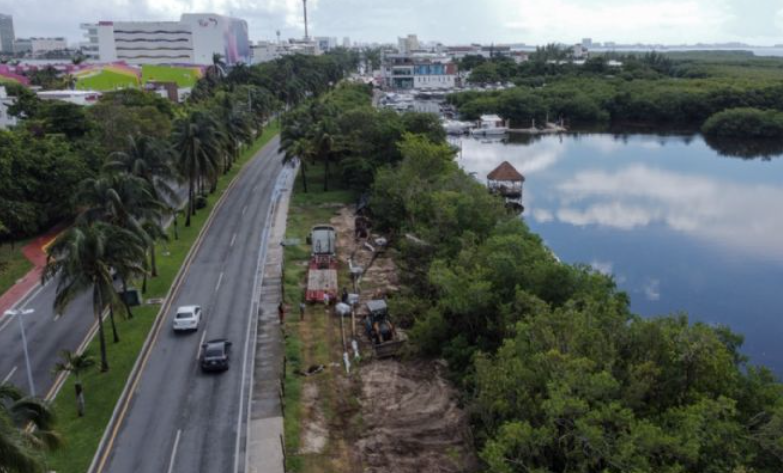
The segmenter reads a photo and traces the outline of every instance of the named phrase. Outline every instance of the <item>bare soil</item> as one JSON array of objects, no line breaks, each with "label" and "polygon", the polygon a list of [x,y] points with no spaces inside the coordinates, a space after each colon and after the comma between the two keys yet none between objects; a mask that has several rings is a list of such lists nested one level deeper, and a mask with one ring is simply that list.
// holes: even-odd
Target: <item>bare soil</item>
[{"label": "bare soil", "polygon": [[361,394],[360,403],[364,428],[356,444],[365,472],[374,473],[394,472],[401,473],[454,473],[474,470],[476,465],[466,415],[458,406],[455,389],[442,377],[441,368],[436,362],[418,362],[410,363],[393,360],[378,360],[361,367]]}]

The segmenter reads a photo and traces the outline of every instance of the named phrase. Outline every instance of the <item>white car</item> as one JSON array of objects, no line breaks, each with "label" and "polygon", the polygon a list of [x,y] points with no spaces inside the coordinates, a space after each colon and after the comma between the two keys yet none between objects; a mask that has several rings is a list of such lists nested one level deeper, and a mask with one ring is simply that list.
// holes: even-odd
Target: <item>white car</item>
[{"label": "white car", "polygon": [[180,306],[177,310],[173,320],[173,331],[182,331],[197,330],[202,316],[202,310],[200,306],[194,305],[188,306]]}]

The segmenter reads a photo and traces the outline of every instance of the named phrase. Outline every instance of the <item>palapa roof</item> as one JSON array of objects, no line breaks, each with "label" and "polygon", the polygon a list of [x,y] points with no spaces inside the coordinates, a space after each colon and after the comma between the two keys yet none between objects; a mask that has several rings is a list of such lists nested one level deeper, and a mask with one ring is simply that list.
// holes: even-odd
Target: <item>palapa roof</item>
[{"label": "palapa roof", "polygon": [[505,161],[487,175],[487,180],[502,181],[509,181],[516,182],[514,181],[524,182],[525,179],[523,175],[516,170],[508,161]]}]

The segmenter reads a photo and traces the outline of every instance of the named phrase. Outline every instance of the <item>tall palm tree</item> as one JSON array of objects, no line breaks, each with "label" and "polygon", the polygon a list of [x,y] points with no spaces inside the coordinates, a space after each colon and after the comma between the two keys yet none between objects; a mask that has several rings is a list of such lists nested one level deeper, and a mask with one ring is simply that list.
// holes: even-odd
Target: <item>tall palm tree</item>
[{"label": "tall palm tree", "polygon": [[224,78],[226,74],[226,63],[222,55],[218,53],[213,53],[212,59],[212,63],[207,69],[207,76],[209,77],[216,83],[220,82]]},{"label": "tall palm tree", "polygon": [[147,182],[155,198],[160,201],[167,200],[169,204],[177,205],[178,197],[172,185],[181,178],[174,164],[172,149],[168,143],[157,138],[144,135],[128,135],[126,151],[121,151],[110,154],[103,169],[111,173],[118,172],[124,172],[142,179]]},{"label": "tall palm tree", "polygon": [[73,374],[75,378],[74,384],[77,406],[77,412],[79,417],[84,416],[85,405],[85,401],[81,376],[89,369],[95,365],[95,359],[88,353],[77,354],[68,350],[62,350],[60,354],[61,356],[61,361],[57,362],[52,370],[55,375],[60,373]]},{"label": "tall palm tree", "polygon": [[[25,397],[20,390],[9,384],[1,384],[0,389],[0,472],[9,473],[42,473],[45,469],[43,452],[58,448],[61,443],[60,437],[54,429],[56,419],[53,412],[48,404],[36,398]],[[35,429],[27,428],[32,423]]]},{"label": "tall palm tree", "polygon": [[283,148],[282,144],[280,151],[284,152],[283,163],[286,164],[293,162],[297,157],[299,160],[304,194],[307,193],[307,180],[306,176],[307,164],[315,157],[315,149],[311,143],[307,138],[301,138],[287,143]]},{"label": "tall palm tree", "polygon": [[144,271],[142,264],[145,253],[144,242],[131,231],[100,221],[88,225],[79,225],[72,227],[57,238],[48,251],[47,263],[42,276],[43,282],[57,278],[57,284],[54,308],[57,313],[62,313],[69,304],[81,293],[91,290],[93,299],[93,316],[97,320],[100,345],[101,371],[107,371],[109,367],[107,358],[102,313],[105,306],[118,298],[113,285],[111,269],[120,267],[131,268],[141,275]]},{"label": "tall palm tree", "polygon": [[181,174],[188,179],[188,208],[185,226],[190,226],[191,216],[195,214],[195,205],[194,200],[197,183],[204,178],[216,178],[220,169],[219,160],[221,149],[219,126],[212,115],[198,110],[175,122],[173,134],[173,140],[174,148],[177,154],[177,166]]},{"label": "tall palm tree", "polygon": [[334,147],[334,137],[328,132],[324,126],[320,125],[317,129],[314,138],[317,162],[323,162],[325,167],[324,176],[324,185],[323,190],[328,192],[329,169],[329,165],[332,158],[332,154]]}]

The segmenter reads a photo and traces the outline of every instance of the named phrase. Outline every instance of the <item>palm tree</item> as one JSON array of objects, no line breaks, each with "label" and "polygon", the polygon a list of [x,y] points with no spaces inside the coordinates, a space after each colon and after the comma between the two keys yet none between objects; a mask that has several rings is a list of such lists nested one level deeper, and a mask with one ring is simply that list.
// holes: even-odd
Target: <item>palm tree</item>
[{"label": "palm tree", "polygon": [[61,350],[61,361],[57,362],[52,372],[56,375],[60,373],[73,374],[75,378],[75,391],[77,406],[77,412],[79,417],[84,416],[85,405],[85,401],[81,376],[84,373],[90,368],[95,365],[95,361],[93,357],[87,353],[77,354],[67,350]]},{"label": "palm tree", "polygon": [[320,125],[316,131],[315,140],[316,160],[324,163],[325,167],[324,178],[324,192],[328,191],[329,165],[334,145],[334,139],[330,133],[326,130],[324,126]]},{"label": "palm tree", "polygon": [[157,138],[144,135],[135,136],[130,134],[127,138],[127,151],[121,151],[110,154],[103,170],[110,172],[124,172],[140,178],[147,182],[155,198],[160,201],[166,200],[171,204],[177,204],[178,197],[172,185],[181,178],[174,165],[173,154],[169,144]]},{"label": "palm tree", "polygon": [[195,214],[194,196],[197,182],[204,178],[215,178],[220,168],[218,159],[221,150],[220,135],[218,131],[219,126],[212,116],[202,111],[195,111],[186,117],[175,122],[173,134],[174,147],[177,153],[177,165],[181,174],[188,179],[188,209],[185,226],[190,226],[191,216]]},{"label": "palm tree", "polygon": [[[9,384],[1,384],[0,389],[0,472],[9,473],[40,473],[45,471],[43,452],[55,449],[60,446],[61,440],[58,434],[53,430],[56,420],[53,412],[48,404],[36,398],[25,397],[19,389]],[[31,423],[35,429],[27,428]]]},{"label": "palm tree", "polygon": [[87,225],[79,225],[72,227],[57,238],[48,251],[47,263],[42,276],[43,282],[56,278],[57,284],[54,308],[57,313],[61,313],[79,294],[92,289],[93,303],[93,315],[98,322],[101,360],[101,372],[109,369],[107,358],[102,313],[106,304],[113,302],[118,297],[113,285],[111,268],[133,268],[134,272],[140,274],[144,272],[142,265],[145,253],[144,242],[131,231],[100,221]]},{"label": "palm tree", "polygon": [[315,154],[314,148],[309,140],[305,138],[300,138],[300,139],[287,143],[285,147],[281,146],[280,151],[284,152],[283,163],[286,164],[293,162],[297,157],[299,160],[302,177],[303,191],[307,194],[307,179],[306,177],[307,163],[312,160]]},{"label": "palm tree", "polygon": [[214,83],[220,82],[225,76],[226,67],[226,63],[222,55],[218,53],[213,53],[212,59],[212,63],[207,69],[207,76],[211,78]]}]

